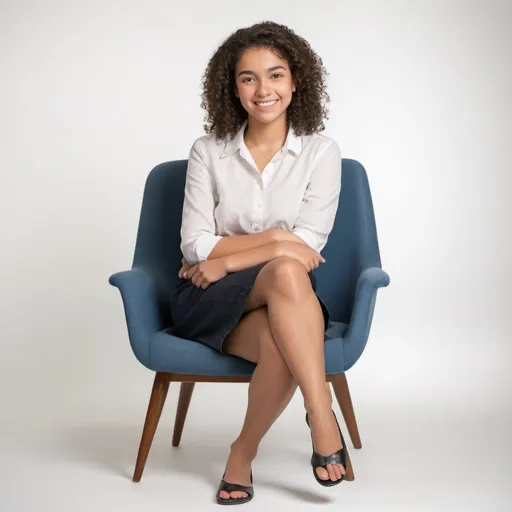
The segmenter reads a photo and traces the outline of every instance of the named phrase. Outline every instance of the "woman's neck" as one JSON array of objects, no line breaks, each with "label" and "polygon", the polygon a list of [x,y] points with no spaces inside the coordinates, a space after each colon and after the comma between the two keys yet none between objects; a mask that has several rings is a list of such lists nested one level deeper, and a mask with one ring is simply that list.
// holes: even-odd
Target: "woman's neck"
[{"label": "woman's neck", "polygon": [[263,123],[259,122],[253,118],[249,117],[247,127],[244,136],[244,141],[248,149],[268,150],[270,151],[281,148],[284,144],[287,138],[288,130],[286,115],[283,115],[271,123]]}]

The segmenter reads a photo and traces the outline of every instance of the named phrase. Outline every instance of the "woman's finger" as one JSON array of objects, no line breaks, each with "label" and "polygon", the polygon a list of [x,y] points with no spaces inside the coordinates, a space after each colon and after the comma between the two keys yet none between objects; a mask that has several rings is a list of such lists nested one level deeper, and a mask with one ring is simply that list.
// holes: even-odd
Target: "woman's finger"
[{"label": "woman's finger", "polygon": [[198,266],[196,265],[191,267],[185,271],[188,277],[191,278],[195,275],[198,269]]}]

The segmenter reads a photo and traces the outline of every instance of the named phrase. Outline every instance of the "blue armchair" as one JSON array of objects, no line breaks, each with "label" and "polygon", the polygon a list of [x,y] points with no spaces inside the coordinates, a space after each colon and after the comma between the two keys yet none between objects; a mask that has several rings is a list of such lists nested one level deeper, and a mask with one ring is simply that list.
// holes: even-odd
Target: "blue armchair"
[{"label": "blue armchair", "polygon": [[[187,164],[187,159],[158,164],[148,176],[144,193],[132,269],[111,275],[109,282],[120,290],[124,306],[129,338],[134,355],[140,363],[155,373],[154,381],[132,481],[140,481],[171,381],[181,383],[172,444],[179,445],[188,408],[196,382],[248,382],[255,367],[253,363],[232,356],[223,356],[204,345],[167,334],[166,330],[171,324],[169,301],[170,291],[177,281],[182,255],[180,249],[180,229]],[[354,447],[360,449],[361,443],[345,373],[356,363],[365,348],[369,335],[378,288],[388,286],[390,277],[382,270],[372,200],[367,175],[363,166],[355,160],[342,159],[342,187],[336,220],[327,244],[322,253],[328,262],[316,269],[317,291],[330,310],[331,322],[326,332],[325,355],[327,379],[332,385]]]}]

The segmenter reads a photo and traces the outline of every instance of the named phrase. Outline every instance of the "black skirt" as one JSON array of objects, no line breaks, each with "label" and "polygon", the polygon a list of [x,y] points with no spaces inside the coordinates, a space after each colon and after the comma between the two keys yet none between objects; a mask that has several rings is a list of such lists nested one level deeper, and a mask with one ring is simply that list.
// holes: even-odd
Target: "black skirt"
[{"label": "black skirt", "polygon": [[[223,342],[243,316],[246,300],[260,271],[267,263],[259,265],[229,274],[204,290],[195,286],[190,279],[180,279],[174,288],[170,298],[171,315],[173,326],[165,332],[182,338],[199,342],[208,346],[224,355],[223,348]],[[324,303],[317,295],[324,317],[324,329],[328,329],[329,321],[329,313]],[[316,279],[311,271],[309,275],[313,289],[316,294]]]}]

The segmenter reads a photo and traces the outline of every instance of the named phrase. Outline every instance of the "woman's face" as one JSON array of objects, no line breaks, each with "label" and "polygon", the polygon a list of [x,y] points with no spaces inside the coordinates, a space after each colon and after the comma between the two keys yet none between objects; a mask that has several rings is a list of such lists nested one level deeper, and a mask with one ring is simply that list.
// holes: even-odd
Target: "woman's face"
[{"label": "woman's face", "polygon": [[242,105],[248,114],[260,122],[265,123],[270,123],[284,114],[292,99],[293,92],[297,89],[287,61],[279,57],[270,49],[262,48],[250,48],[245,51],[236,64],[235,71],[236,95],[240,100]]}]

